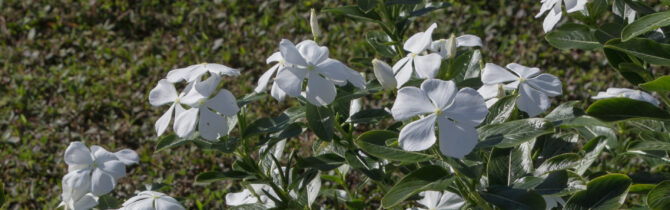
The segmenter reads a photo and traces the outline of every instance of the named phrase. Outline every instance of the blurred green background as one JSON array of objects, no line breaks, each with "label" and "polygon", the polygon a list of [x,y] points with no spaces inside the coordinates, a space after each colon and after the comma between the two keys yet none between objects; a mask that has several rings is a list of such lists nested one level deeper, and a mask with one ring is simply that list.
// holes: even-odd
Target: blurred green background
[{"label": "blurred green background", "polygon": [[[172,69],[202,62],[221,63],[241,70],[243,76],[225,79],[223,86],[239,97],[252,92],[259,75],[271,66],[265,63],[265,59],[278,49],[278,43],[283,37],[296,42],[311,38],[308,21],[310,8],[321,9],[353,4],[355,1],[261,1],[257,0],[173,1],[142,0],[134,1],[61,1],[0,0],[0,163],[0,181],[4,183],[7,202],[0,208],[17,209],[52,209],[60,202],[60,181],[67,169],[63,159],[63,153],[69,142],[76,141],[99,145],[113,151],[123,148],[135,149],[140,155],[142,163],[127,168],[127,177],[121,179],[111,195],[121,200],[131,197],[143,184],[164,183],[172,186],[163,192],[178,198],[188,209],[205,208],[222,208],[225,193],[232,191],[230,182],[220,182],[207,186],[194,186],[194,176],[201,172],[229,167],[230,159],[226,154],[200,151],[191,146],[155,153],[153,149],[157,139],[153,126],[155,121],[168,107],[150,107],[147,98],[149,91]],[[632,86],[609,68],[601,54],[581,51],[562,51],[552,47],[545,41],[540,19],[533,18],[540,8],[539,0],[505,1],[478,0],[474,1],[449,1],[454,5],[416,19],[407,33],[423,32],[433,21],[439,25],[433,36],[447,38],[450,33],[479,35],[485,43],[482,51],[485,61],[503,65],[512,62],[538,67],[561,78],[564,84],[564,95],[553,98],[554,102],[570,100],[586,100],[596,92],[611,86],[628,87]],[[372,58],[377,57],[364,39],[366,31],[379,30],[376,25],[357,23],[341,16],[319,12],[319,20],[325,37],[320,42],[330,48],[331,57],[345,62],[358,71],[373,74],[370,67],[351,63],[356,58]],[[280,103],[269,97],[247,106],[252,118],[278,114],[295,100]]]}]

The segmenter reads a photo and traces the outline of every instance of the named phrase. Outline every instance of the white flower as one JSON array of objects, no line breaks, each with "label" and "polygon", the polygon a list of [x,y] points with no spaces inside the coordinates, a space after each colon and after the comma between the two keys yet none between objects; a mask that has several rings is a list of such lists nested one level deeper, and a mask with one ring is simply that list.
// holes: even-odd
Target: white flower
[{"label": "white flower", "polygon": [[420,55],[422,53],[430,48],[432,43],[432,32],[438,26],[434,23],[424,32],[418,32],[408,39],[404,44],[403,48],[407,51],[409,51],[408,55],[395,63],[393,67],[394,73],[396,74],[397,86],[399,88],[407,82],[411,77],[414,71],[415,71],[419,78],[427,79],[430,78],[434,78],[437,74],[441,64],[442,58],[438,53],[432,53],[425,55]]},{"label": "white flower", "polygon": [[301,95],[303,80],[307,78],[306,98],[311,103],[315,105],[322,106],[328,105],[335,99],[336,93],[335,85],[343,86],[348,82],[361,89],[365,89],[365,81],[362,76],[339,61],[328,58],[328,48],[320,46],[312,40],[306,40],[300,43],[296,46],[290,41],[283,39],[280,43],[280,51],[282,56],[287,63],[292,64],[292,66],[287,66],[285,70],[278,72],[274,82],[289,96],[296,97]]},{"label": "white flower", "polygon": [[500,84],[483,85],[476,91],[486,100],[486,104],[487,108],[489,108],[497,102],[500,98],[504,96],[504,91],[502,83],[498,83]]},{"label": "white flower", "polygon": [[[179,107],[176,114],[174,126],[175,133],[180,137],[189,137],[195,130],[197,121],[198,129],[200,136],[208,140],[215,140],[228,134],[228,123],[226,117],[231,117],[237,114],[240,110],[238,106],[235,98],[231,92],[225,89],[221,89],[215,96],[210,99],[208,98],[213,94],[221,79],[218,75],[214,74],[207,79],[201,82],[196,81],[190,91],[180,99],[181,103],[191,106],[189,109],[179,111]],[[217,113],[223,114],[223,116]]]},{"label": "white flower", "polygon": [[318,19],[316,16],[315,10],[313,7],[310,11],[310,24],[311,30],[315,40],[319,38],[321,35],[320,29],[319,28]]},{"label": "white flower", "polygon": [[69,196],[75,198],[87,193],[83,189],[88,187],[93,195],[99,196],[110,192],[116,186],[116,180],[126,175],[125,166],[139,162],[139,158],[135,152],[131,150],[125,149],[115,153],[109,152],[103,148],[98,146],[91,146],[90,150],[82,142],[72,142],[65,151],[64,159],[68,167],[69,174],[64,177],[64,182],[69,184],[70,193],[75,193]]},{"label": "white flower", "polygon": [[237,70],[220,64],[208,63],[204,63],[200,64],[197,64],[182,68],[171,70],[168,74],[166,78],[168,82],[173,83],[179,82],[185,80],[188,82],[192,82],[201,78],[204,74],[208,72],[211,74],[220,76],[224,75],[231,76],[239,76],[240,72]]},{"label": "white flower", "polygon": [[[257,93],[261,93],[266,89],[271,77],[277,72],[283,71],[285,68],[285,62],[280,52],[274,52],[271,56],[267,58],[266,63],[278,62],[269,69],[259,78],[257,86],[254,91]],[[272,97],[279,101],[283,101],[285,99],[286,93],[278,87],[276,81],[271,88],[271,93]]]},{"label": "white flower", "polygon": [[[612,6],[612,12],[616,15],[628,21],[626,22],[629,24],[635,21],[636,17],[636,10],[632,8],[629,4],[625,3],[625,1],[621,1],[621,2],[614,3]],[[623,6],[623,8],[620,7]]]},{"label": "white flower", "polygon": [[544,20],[543,24],[543,28],[546,33],[552,30],[556,24],[560,21],[562,14],[562,3],[565,3],[567,13],[573,13],[573,12],[585,10],[585,7],[588,0],[542,0],[541,2],[542,4],[540,12],[534,17],[539,19],[545,12],[549,12],[548,13]]},{"label": "white flower", "polygon": [[[424,197],[417,202],[427,208],[425,209],[436,210],[456,210],[460,209],[466,203],[460,196],[454,193],[447,191],[440,192],[438,191],[425,191],[418,194]],[[422,208],[416,208],[419,209],[424,209]]]},{"label": "white flower", "polygon": [[442,39],[432,42],[430,47],[431,51],[438,53],[444,59],[448,58],[452,58],[455,56],[457,47],[465,46],[466,47],[476,47],[474,46],[482,47],[482,41],[478,36],[468,34],[457,37],[454,38],[453,33],[449,39]]},{"label": "white flower", "polygon": [[601,99],[618,97],[622,97],[640,101],[648,102],[658,107],[660,102],[651,95],[645,92],[639,90],[635,90],[626,88],[609,88],[604,92],[600,92],[595,96],[592,97],[592,99]]},{"label": "white flower", "polygon": [[374,74],[377,79],[384,89],[391,90],[395,89],[397,84],[396,80],[393,73],[393,69],[385,62],[377,59],[373,59],[373,62],[372,60]]},{"label": "white flower", "polygon": [[90,173],[84,170],[77,170],[66,174],[63,178],[62,183],[62,187],[63,191],[61,195],[62,202],[58,205],[64,207],[65,210],[69,210],[90,209],[98,205],[98,197],[89,192],[90,190]]},{"label": "white flower", "polygon": [[439,128],[440,150],[444,155],[458,158],[462,158],[474,148],[478,141],[478,136],[475,127],[481,123],[488,113],[483,97],[472,88],[464,88],[459,91],[454,82],[435,79],[428,79],[423,82],[420,89],[415,87],[406,87],[399,90],[398,95],[392,109],[392,114],[395,120],[405,120],[418,115],[428,115],[416,121],[407,124],[401,131],[399,135],[399,146],[403,149],[409,151],[418,151],[430,148],[436,142],[435,131],[435,121]]},{"label": "white flower", "polygon": [[185,209],[178,201],[171,197],[163,193],[151,191],[144,191],[139,193],[122,204],[121,210],[183,210]]},{"label": "white flower", "polygon": [[517,107],[522,111],[526,112],[531,118],[545,111],[551,105],[548,96],[556,96],[562,94],[562,84],[558,78],[550,74],[544,73],[540,74],[540,68],[531,68],[514,63],[511,63],[506,66],[511,72],[500,66],[488,62],[482,72],[481,80],[486,85],[496,85],[504,82],[503,88],[507,90],[519,88],[519,97],[517,101]]},{"label": "white flower", "polygon": [[[244,189],[243,191],[234,193],[230,193],[226,194],[225,199],[226,205],[231,206],[238,206],[248,204],[252,204],[259,203],[263,205],[267,208],[272,208],[277,207],[273,200],[268,197],[265,192],[268,192],[272,197],[277,198],[278,197],[274,190],[269,185],[263,184],[250,184],[251,188],[252,188],[253,192],[248,189]],[[258,197],[255,196],[258,195]]]}]

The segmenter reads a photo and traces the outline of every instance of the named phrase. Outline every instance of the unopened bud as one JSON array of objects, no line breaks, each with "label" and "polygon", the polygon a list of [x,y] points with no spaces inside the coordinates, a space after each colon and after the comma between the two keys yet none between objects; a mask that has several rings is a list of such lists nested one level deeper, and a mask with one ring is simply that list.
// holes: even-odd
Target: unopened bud
[{"label": "unopened bud", "polygon": [[375,76],[384,89],[391,90],[396,88],[397,82],[393,74],[393,72],[392,68],[388,64],[383,61],[377,59],[373,59],[372,63],[373,65],[373,69]]},{"label": "unopened bud", "polygon": [[315,40],[319,38],[321,35],[320,28],[319,30],[318,20],[316,16],[315,10],[316,9],[312,8],[310,14],[310,24],[311,30]]}]

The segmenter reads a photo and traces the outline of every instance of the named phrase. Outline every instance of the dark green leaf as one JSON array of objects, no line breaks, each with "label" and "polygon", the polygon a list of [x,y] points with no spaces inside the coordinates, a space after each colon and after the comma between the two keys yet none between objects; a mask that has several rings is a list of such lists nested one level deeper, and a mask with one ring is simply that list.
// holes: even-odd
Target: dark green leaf
[{"label": "dark green leaf", "polygon": [[662,76],[652,81],[641,84],[639,86],[646,90],[658,92],[664,94],[670,91],[670,76],[665,75],[667,76]]},{"label": "dark green leaf", "polygon": [[630,146],[629,146],[628,150],[644,150],[642,151],[651,150],[657,150],[670,151],[670,143],[666,142],[658,141],[636,141]]},{"label": "dark green leaf", "polygon": [[542,183],[535,187],[536,191],[541,194],[546,195],[558,193],[562,191],[568,187],[568,174],[566,170],[556,171],[552,172],[544,179]]},{"label": "dark green leaf", "polygon": [[504,210],[508,209],[525,210],[545,209],[546,204],[543,198],[540,194],[536,192],[531,190],[527,190],[507,188],[498,189],[487,192],[480,192],[481,197],[495,205],[500,208]]},{"label": "dark green leaf", "polygon": [[392,116],[386,110],[382,109],[365,109],[367,110],[362,110],[358,112],[351,116],[351,123],[371,123],[379,121],[383,119]]},{"label": "dark green leaf", "polygon": [[[121,207],[121,202],[110,194],[106,194],[108,195],[103,195],[98,198],[98,204],[97,208],[100,209],[116,209]],[[1,203],[0,205],[1,207]]]},{"label": "dark green leaf", "polygon": [[266,97],[268,95],[265,93],[253,93],[246,95],[244,98],[240,99],[237,100],[238,106],[241,107],[245,105],[262,99]]},{"label": "dark green leaf", "polygon": [[536,170],[536,175],[540,175],[556,171],[568,169],[573,167],[579,164],[581,157],[574,153],[564,153],[566,154],[561,154],[553,157],[543,162]]},{"label": "dark green leaf", "polygon": [[486,125],[489,124],[499,124],[504,122],[508,120],[514,111],[515,109],[517,98],[513,95],[509,95],[502,98],[489,108],[489,112],[482,124]]},{"label": "dark green leaf", "polygon": [[198,184],[207,184],[218,181],[229,180],[235,180],[242,179],[249,176],[250,175],[246,173],[241,171],[229,171],[225,172],[217,171],[207,171],[209,172],[204,172],[197,175],[195,179],[195,183]]},{"label": "dark green leaf", "polygon": [[585,25],[569,23],[570,24],[565,24],[558,28],[553,30],[545,35],[545,39],[553,46],[562,49],[576,49],[589,50],[596,49],[602,47],[602,45],[596,38],[593,31],[592,31]]},{"label": "dark green leaf", "polygon": [[491,145],[488,143],[493,143],[496,147],[501,148],[513,147],[533,139],[539,136],[553,132],[553,126],[546,120],[539,118],[531,118],[527,119],[512,121],[501,124],[489,125],[478,128],[479,138],[483,141],[479,143],[485,145]]},{"label": "dark green leaf", "polygon": [[296,167],[301,168],[314,168],[318,169],[322,171],[328,171],[334,169],[338,167],[344,163],[345,159],[340,156],[336,154],[330,153],[316,156],[311,156],[303,159],[299,159],[296,164]]},{"label": "dark green leaf", "polygon": [[631,186],[632,181],[628,176],[621,174],[608,174],[591,180],[587,185],[587,189],[576,193],[567,201],[565,209],[569,210],[578,209],[618,209],[623,203],[627,194],[630,184]]},{"label": "dark green leaf", "polygon": [[378,1],[379,0],[357,0],[357,4],[360,9],[364,12],[367,13],[377,7]]},{"label": "dark green leaf", "polygon": [[384,57],[388,58],[392,58],[396,56],[396,52],[392,47],[392,40],[386,33],[379,31],[371,31],[366,33],[366,39],[369,44],[373,47],[378,54]]},{"label": "dark green leaf", "polygon": [[624,27],[622,32],[621,39],[625,42],[640,35],[658,28],[668,26],[670,25],[670,10],[665,12],[661,12],[648,15],[642,17],[637,19],[632,23]]},{"label": "dark green leaf", "polygon": [[595,137],[587,142],[581,150],[584,155],[580,162],[577,166],[575,172],[580,175],[583,175],[588,169],[598,158],[608,142],[606,138],[602,136],[598,136],[600,137]]},{"label": "dark green leaf", "polygon": [[420,168],[407,175],[391,188],[384,196],[381,201],[383,208],[390,208],[402,202],[408,198],[422,191],[429,190],[443,190],[450,181],[448,176],[449,174],[444,168],[432,165]]},{"label": "dark green leaf", "polygon": [[652,209],[657,210],[670,209],[670,180],[667,180],[662,182],[657,185],[648,193],[647,198],[647,205]]},{"label": "dark green leaf", "polygon": [[156,146],[155,151],[159,152],[166,149],[178,146],[185,144],[190,141],[188,140],[190,139],[182,138],[179,137],[175,134],[170,134],[161,138],[160,138]]},{"label": "dark green leaf", "polygon": [[670,114],[647,102],[640,101],[626,98],[608,98],[599,100],[593,103],[585,112],[590,115],[604,121],[617,121],[635,118],[670,119]]},{"label": "dark green leaf", "polygon": [[659,65],[664,66],[670,66],[670,45],[666,44],[659,43],[650,39],[634,38],[625,42],[621,42],[620,40],[613,40],[608,42],[605,46],[605,48],[611,49],[623,52],[639,58],[651,64]]},{"label": "dark green leaf", "polygon": [[306,115],[308,127],[321,139],[326,141],[330,141],[332,139],[333,135],[334,122],[334,118],[333,114],[328,107],[319,107],[308,103],[305,105],[306,109]]},{"label": "dark green leaf", "polygon": [[361,172],[371,179],[379,181],[383,179],[383,172],[382,170],[378,168],[374,168],[370,166],[369,162],[374,160],[372,160],[364,157],[356,153],[350,152],[346,152],[345,155],[346,162],[353,168],[360,171]]},{"label": "dark green leaf", "polygon": [[395,147],[390,147],[385,145],[385,141],[392,138],[396,138],[399,136],[396,132],[384,130],[373,130],[361,134],[355,142],[363,151],[377,157],[395,161],[408,162],[420,162],[428,160],[435,158],[430,155],[422,153],[405,151],[399,148]]},{"label": "dark green leaf", "polygon": [[381,19],[377,13],[373,12],[366,13],[359,8],[359,7],[355,5],[351,5],[349,6],[344,6],[336,8],[321,10],[324,12],[328,12],[346,16],[355,20],[359,20],[373,22],[377,22],[381,21]]},{"label": "dark green leaf", "polygon": [[[603,51],[607,59],[609,64],[622,75],[625,79],[634,84],[644,83],[645,81],[637,72],[633,71],[631,73],[631,69],[621,69],[621,67],[630,67],[629,65],[625,66],[620,64],[629,63],[634,64],[633,58],[627,54],[623,52],[605,47]],[[608,43],[620,42],[620,40],[618,38],[609,41]],[[634,68],[633,70],[638,68]]]}]

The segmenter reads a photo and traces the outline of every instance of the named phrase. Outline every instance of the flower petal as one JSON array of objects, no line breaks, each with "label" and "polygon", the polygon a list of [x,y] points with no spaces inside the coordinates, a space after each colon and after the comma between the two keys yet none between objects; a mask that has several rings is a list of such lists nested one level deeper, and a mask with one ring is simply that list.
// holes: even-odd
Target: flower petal
[{"label": "flower petal", "polygon": [[93,163],[93,161],[90,150],[86,146],[84,143],[80,142],[71,142],[70,144],[65,151],[64,160],[68,165],[89,165]]},{"label": "flower petal", "polygon": [[177,201],[173,198],[168,196],[162,196],[155,200],[155,209],[160,210],[184,210],[184,207]]},{"label": "flower petal", "polygon": [[174,126],[174,131],[179,137],[184,138],[190,136],[195,130],[196,123],[198,115],[199,109],[200,108],[190,108],[190,109],[183,111],[177,115],[176,116]]},{"label": "flower petal", "polygon": [[94,158],[94,162],[99,163],[105,162],[108,161],[114,161],[119,159],[114,154],[99,146],[95,145],[94,145],[92,146],[91,147],[91,154],[92,154]]},{"label": "flower petal", "polygon": [[527,80],[528,84],[549,96],[554,96],[561,95],[562,93],[562,84],[560,80],[555,76],[550,74],[543,73],[533,78],[531,78]]},{"label": "flower petal", "polygon": [[543,22],[543,29],[545,33],[547,33],[553,29],[556,24],[560,21],[562,14],[562,10],[559,2],[557,7],[556,6],[548,12],[548,13]]},{"label": "flower petal", "polygon": [[467,125],[473,127],[480,124],[485,118],[488,113],[484,99],[478,92],[471,88],[466,87],[460,90],[453,99],[453,103],[447,107],[444,111],[448,117],[463,125]]},{"label": "flower petal", "polygon": [[211,76],[204,81],[200,82],[196,82],[194,85],[195,90],[199,93],[204,97],[207,98],[211,96],[214,92],[218,86],[221,80],[221,77],[217,74],[212,74]]},{"label": "flower petal", "polygon": [[432,113],[437,109],[429,99],[425,92],[419,88],[413,87],[404,87],[398,91],[398,94],[391,110],[392,115],[395,120],[405,120],[410,118],[421,114]]},{"label": "flower petal", "polygon": [[231,206],[237,206],[241,205],[248,204],[258,203],[258,199],[247,189],[242,190],[244,191],[233,193],[227,193],[225,197],[225,201],[226,205]]},{"label": "flower petal", "polygon": [[167,81],[171,83],[176,83],[186,79],[190,77],[191,76],[189,76],[193,69],[194,69],[199,65],[192,65],[184,68],[180,68],[169,71],[166,77]]},{"label": "flower petal", "polygon": [[398,142],[401,148],[407,151],[418,151],[425,150],[429,148],[434,144],[436,140],[435,133],[435,125],[436,115],[432,114],[431,115],[408,124],[400,131]]},{"label": "flower petal", "polygon": [[494,98],[498,96],[499,89],[501,85],[499,84],[494,84],[486,85],[486,84],[482,86],[476,91],[485,99],[489,99]]},{"label": "flower petal", "polygon": [[309,75],[306,93],[306,97],[308,101],[314,105],[319,106],[325,106],[331,103],[335,98],[336,94],[336,90],[334,85],[329,81],[320,76],[312,71]]},{"label": "flower petal", "polygon": [[101,170],[93,170],[93,172],[91,178],[92,182],[91,183],[91,191],[94,195],[99,196],[106,194],[112,191],[116,184],[116,179],[110,175],[105,173]]},{"label": "flower petal", "polygon": [[139,158],[137,153],[133,150],[127,149],[122,149],[122,150],[115,152],[114,155],[122,162],[126,165],[136,164],[139,162]]},{"label": "flower petal", "polygon": [[410,57],[408,56],[405,57],[399,60],[393,65],[392,69],[394,74],[398,73],[398,71],[408,63],[409,60],[410,62]]},{"label": "flower petal", "polygon": [[316,66],[315,70],[316,70],[330,80],[337,84],[346,84],[348,76],[347,72],[348,68],[348,67],[341,62],[337,60],[333,59],[328,59]]},{"label": "flower petal", "polygon": [[540,73],[540,69],[535,67],[528,67],[515,63],[511,63],[506,66],[506,67],[514,72],[521,78],[529,79],[539,74]]},{"label": "flower petal", "polygon": [[283,102],[287,94],[282,90],[278,87],[277,83],[273,83],[271,90],[271,96],[277,100],[281,102],[282,100]]},{"label": "flower petal", "polygon": [[297,68],[287,67],[287,68],[279,72],[275,78],[275,83],[280,88],[287,94],[293,97],[299,97],[302,90],[303,79],[307,76],[307,71],[301,68]]},{"label": "flower petal", "polygon": [[307,63],[305,59],[300,53],[293,43],[288,40],[284,39],[283,38],[280,42],[280,46],[279,46],[282,57],[289,63],[303,66],[307,66]]},{"label": "flower petal", "polygon": [[426,79],[431,78],[435,78],[438,73],[442,61],[442,57],[436,53],[432,53],[424,56],[416,56],[413,61],[414,66],[419,77]]},{"label": "flower petal", "polygon": [[585,10],[586,3],[589,2],[586,0],[564,0],[565,5],[567,13],[573,13],[573,12]]},{"label": "flower petal", "polygon": [[421,84],[421,88],[437,107],[437,108],[442,109],[446,108],[453,100],[456,95],[457,91],[456,84],[452,81],[445,81],[437,79],[427,79]]},{"label": "flower petal", "polygon": [[438,202],[439,204],[440,198],[442,193],[438,191],[424,191],[420,194],[423,194],[423,198],[416,203],[422,204],[425,207],[429,209],[436,209]]},{"label": "flower petal", "polygon": [[447,191],[443,191],[443,192],[438,204],[437,203],[436,209],[461,209],[461,207],[465,204],[465,200],[462,198],[457,194]]},{"label": "flower petal", "polygon": [[282,59],[283,61],[283,58],[281,54],[281,52],[276,52],[271,55],[271,56],[266,59],[266,63],[269,64],[273,62],[281,62]]},{"label": "flower petal", "polygon": [[62,195],[63,201],[67,201],[71,199],[76,201],[82,197],[89,192],[91,183],[91,172],[90,167],[86,169],[82,169],[71,171],[64,176],[62,180],[63,193]]},{"label": "flower petal", "polygon": [[260,93],[265,91],[270,80],[270,79],[277,69],[279,68],[280,64],[277,64],[273,66],[264,73],[262,74],[257,83],[257,87],[253,90],[257,93]]},{"label": "flower petal", "polygon": [[323,46],[320,46],[315,42],[311,40],[305,40],[300,43],[298,47],[298,50],[300,53],[304,58],[309,65],[314,65],[314,66],[319,64],[327,59],[329,54],[328,48]]},{"label": "flower petal", "polygon": [[517,102],[517,107],[522,111],[526,112],[530,117],[534,117],[548,109],[550,105],[550,102],[548,96],[541,92],[536,90],[526,83],[525,82],[520,84],[519,93],[519,98]]},{"label": "flower petal", "polygon": [[202,107],[200,111],[200,117],[199,122],[198,129],[200,136],[208,140],[214,141],[221,137],[226,136],[228,128],[225,118],[211,111],[205,107]]},{"label": "flower petal", "polygon": [[101,162],[95,161],[98,162],[98,168],[93,170],[101,170],[105,173],[112,176],[115,179],[119,179],[123,177],[125,177],[126,173],[125,169],[125,165],[122,161],[116,160],[113,160],[109,161]]},{"label": "flower petal", "polygon": [[217,95],[211,99],[207,101],[204,105],[226,116],[232,116],[237,114],[240,110],[238,106],[237,101],[233,94],[229,91],[225,89],[221,89]]},{"label": "flower petal", "polygon": [[462,46],[471,47],[477,46],[481,47],[482,45],[482,41],[480,37],[473,35],[468,34],[457,37],[456,38],[456,42],[458,47]]},{"label": "flower petal", "polygon": [[98,204],[98,197],[94,196],[94,195],[89,193],[85,195],[78,200],[76,202],[73,209],[91,209],[97,206]]},{"label": "flower petal", "polygon": [[436,29],[437,25],[438,24],[434,23],[424,32],[419,32],[415,34],[407,40],[404,44],[403,48],[408,51],[416,54],[420,53],[428,48],[432,42],[432,32]]},{"label": "flower petal", "polygon": [[152,89],[149,94],[149,101],[152,106],[158,106],[172,102],[174,102],[177,97],[178,97],[177,92],[173,84],[169,82],[165,79],[161,79],[158,83],[157,86]]},{"label": "flower petal", "polygon": [[401,86],[411,79],[413,71],[412,69],[412,65],[413,59],[412,60],[408,60],[407,64],[405,65],[396,73],[395,78],[397,82],[397,88],[403,87]]},{"label": "flower petal", "polygon": [[504,68],[495,64],[489,63],[487,63],[482,71],[481,79],[484,84],[496,84],[518,80],[518,77]]},{"label": "flower petal", "polygon": [[220,64],[212,63],[206,63],[208,64],[204,64],[209,72],[220,76],[222,75],[233,76],[239,76],[240,74],[239,70]]},{"label": "flower petal", "polygon": [[392,68],[386,63],[383,61],[377,59],[373,59],[373,62],[372,60],[374,74],[376,78],[382,86],[384,89],[391,90],[396,88],[397,83],[395,78],[394,77]]},{"label": "flower petal", "polygon": [[170,121],[171,121],[175,106],[175,105],[182,106],[179,104],[172,104],[168,110],[157,120],[155,124],[155,128],[157,135],[157,136],[161,136],[165,131],[169,125]]},{"label": "flower petal", "polygon": [[444,117],[438,117],[439,137],[440,141],[439,142],[440,151],[446,156],[462,159],[466,155],[470,153],[474,148],[478,142],[478,135],[476,130],[474,127],[459,123],[455,123],[452,121]]}]

